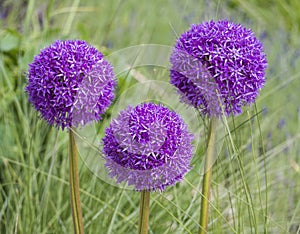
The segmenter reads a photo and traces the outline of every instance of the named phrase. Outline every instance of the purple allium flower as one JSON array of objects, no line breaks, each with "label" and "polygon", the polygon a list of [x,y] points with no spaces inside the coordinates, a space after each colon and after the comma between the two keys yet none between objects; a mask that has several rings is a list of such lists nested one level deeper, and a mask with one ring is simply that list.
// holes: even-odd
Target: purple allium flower
[{"label": "purple allium flower", "polygon": [[85,41],[75,40],[71,40],[61,41],[57,40],[54,43],[40,51],[29,66],[28,76],[28,83],[26,90],[29,95],[29,100],[35,108],[48,123],[62,128],[77,127],[79,124],[84,125],[94,120],[100,120],[102,116],[114,98],[115,79],[112,66],[104,59],[102,54],[95,48],[89,45]]},{"label": "purple allium flower", "polygon": [[226,115],[241,113],[243,105],[254,102],[259,90],[262,88],[265,82],[265,71],[267,67],[267,62],[262,45],[251,30],[244,27],[241,25],[224,20],[216,22],[212,21],[196,25],[192,25],[188,31],[182,34],[176,43],[170,58],[171,65],[170,76],[170,82],[178,89],[183,101],[201,110],[203,114],[207,114],[211,116],[220,116],[222,113],[222,105]]},{"label": "purple allium flower", "polygon": [[116,119],[112,121],[110,127],[106,129],[106,134],[103,140],[104,145],[103,151],[106,156],[106,166],[111,177],[116,177],[118,183],[125,181],[130,185],[134,185],[136,190],[164,190],[166,186],[172,185],[181,180],[186,173],[190,170],[190,162],[193,152],[193,148],[191,143],[193,139],[193,135],[188,132],[187,126],[177,114],[160,104],[148,103],[144,103],[134,107],[129,107],[124,111],[122,111]]}]

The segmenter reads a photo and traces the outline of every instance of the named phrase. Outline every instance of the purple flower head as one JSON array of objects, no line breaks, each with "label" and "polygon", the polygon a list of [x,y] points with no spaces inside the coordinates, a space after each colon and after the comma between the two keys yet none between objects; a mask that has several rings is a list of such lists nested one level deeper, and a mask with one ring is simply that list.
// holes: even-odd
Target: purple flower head
[{"label": "purple flower head", "polygon": [[212,21],[196,25],[192,25],[188,31],[182,34],[176,43],[170,58],[171,65],[170,76],[170,82],[178,89],[183,101],[201,110],[202,113],[211,116],[221,116],[223,107],[226,115],[234,114],[234,115],[242,113],[241,107],[245,104],[249,104],[255,101],[256,96],[265,83],[265,71],[267,67],[267,62],[262,45],[251,30],[246,28],[241,25],[224,20],[216,22]]},{"label": "purple flower head", "polygon": [[112,178],[116,177],[118,183],[125,181],[130,185],[134,185],[135,189],[139,191],[144,190],[164,190],[166,186],[172,185],[181,180],[186,173],[190,170],[190,162],[193,152],[192,142],[193,136],[188,131],[187,126],[177,114],[160,104],[148,103],[144,103],[134,107],[129,107],[124,111],[122,111],[116,119],[112,121],[110,127],[106,129],[106,134],[103,140],[104,145],[103,151],[106,156],[106,165]]},{"label": "purple flower head", "polygon": [[28,76],[28,83],[26,90],[29,96],[29,100],[35,108],[48,123],[62,128],[77,127],[79,124],[84,125],[92,121],[100,120],[102,116],[114,98],[115,79],[112,66],[104,59],[102,54],[95,48],[89,45],[85,41],[75,40],[58,41],[59,40],[40,51],[29,66]]}]

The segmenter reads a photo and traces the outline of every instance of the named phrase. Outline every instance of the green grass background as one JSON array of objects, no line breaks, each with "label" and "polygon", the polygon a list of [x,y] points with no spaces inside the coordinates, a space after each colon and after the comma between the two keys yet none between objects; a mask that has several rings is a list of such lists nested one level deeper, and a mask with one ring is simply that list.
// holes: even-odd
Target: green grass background
[{"label": "green grass background", "polygon": [[[151,1],[141,0],[113,1],[81,0],[23,1],[5,0],[0,2],[0,181],[0,233],[72,233],[73,229],[69,197],[68,174],[68,134],[46,124],[28,102],[24,89],[26,82],[25,74],[33,57],[40,49],[58,39],[83,39],[95,46],[107,56],[124,48],[141,44],[155,44],[172,46],[179,35],[189,28],[190,24],[212,19],[229,19],[252,28],[263,42],[269,63],[266,76],[267,82],[255,105],[245,107],[242,115],[225,120],[227,127],[223,128],[224,141],[214,167],[212,184],[209,227],[210,233],[300,233],[300,106],[300,46],[300,0],[294,0],[231,0],[210,1],[198,0]],[[139,193],[114,186],[100,179],[81,160],[80,171],[81,199],[86,233],[136,233],[139,205]],[[205,154],[205,121],[200,119],[192,124],[193,131],[200,132],[198,148],[192,163],[194,168],[185,178],[183,182],[160,193],[153,193],[151,198],[150,233],[197,233],[201,194],[201,162]],[[162,67],[144,66],[119,75],[118,97],[133,85],[143,85],[143,80],[159,80],[168,82],[168,70]],[[103,135],[103,128],[109,124],[113,106],[98,128],[99,140]],[[136,98],[132,95],[128,100]]]}]

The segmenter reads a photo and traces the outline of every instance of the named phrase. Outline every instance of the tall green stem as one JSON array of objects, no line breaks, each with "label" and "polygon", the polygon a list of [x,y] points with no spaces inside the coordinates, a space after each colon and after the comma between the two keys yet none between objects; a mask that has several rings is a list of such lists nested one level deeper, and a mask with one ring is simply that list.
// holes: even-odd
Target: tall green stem
[{"label": "tall green stem", "polygon": [[199,234],[203,234],[207,233],[208,222],[209,210],[209,205],[210,191],[212,172],[212,166],[214,158],[215,150],[216,131],[217,119],[213,117],[212,117],[210,121],[209,133],[207,149],[207,154],[205,160],[205,165],[203,178],[202,191],[202,197],[200,215],[200,223]]},{"label": "tall green stem", "polygon": [[148,232],[149,215],[150,197],[150,191],[144,190],[142,191],[141,192],[140,208],[139,221],[138,230],[138,234],[147,234]]},{"label": "tall green stem", "polygon": [[78,152],[75,141],[74,135],[72,129],[70,129],[69,132],[69,168],[70,190],[70,196],[72,209],[72,213],[74,228],[74,233],[77,234],[83,234],[84,232],[83,224],[82,219],[82,214],[80,200],[79,186],[78,165]]}]

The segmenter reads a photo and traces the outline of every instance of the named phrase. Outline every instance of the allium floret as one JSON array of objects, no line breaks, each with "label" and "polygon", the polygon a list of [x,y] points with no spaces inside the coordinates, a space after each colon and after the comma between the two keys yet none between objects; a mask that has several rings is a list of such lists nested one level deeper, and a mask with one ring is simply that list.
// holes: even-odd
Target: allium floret
[{"label": "allium floret", "polygon": [[267,67],[267,62],[261,42],[256,38],[252,30],[248,29],[241,25],[224,20],[212,21],[196,25],[192,25],[191,28],[180,36],[175,45],[170,58],[171,65],[170,74],[170,82],[178,89],[183,101],[202,111],[202,113],[211,116],[221,116],[223,107],[226,115],[234,114],[234,115],[242,113],[241,107],[245,104],[254,103],[259,91],[263,86],[265,82],[265,71]]},{"label": "allium floret", "polygon": [[124,182],[134,186],[136,190],[164,190],[166,186],[172,185],[181,180],[186,173],[190,170],[190,162],[193,152],[192,142],[193,138],[192,134],[188,131],[187,126],[178,114],[177,114],[161,104],[148,103],[144,103],[134,107],[129,107],[120,113],[118,117],[112,121],[111,125],[106,130],[106,134],[102,141],[104,145],[103,150],[106,161],[106,166],[111,177],[117,178],[117,183]]},{"label": "allium floret", "polygon": [[63,128],[76,127],[80,124],[82,126],[90,122],[99,120],[111,103],[114,98],[114,93],[115,83],[113,69],[109,62],[107,62],[99,51],[85,42],[80,40],[69,40],[63,41],[57,40],[54,43],[40,51],[29,66],[28,75],[28,83],[26,90],[29,96],[29,100],[35,108],[48,123]]}]

